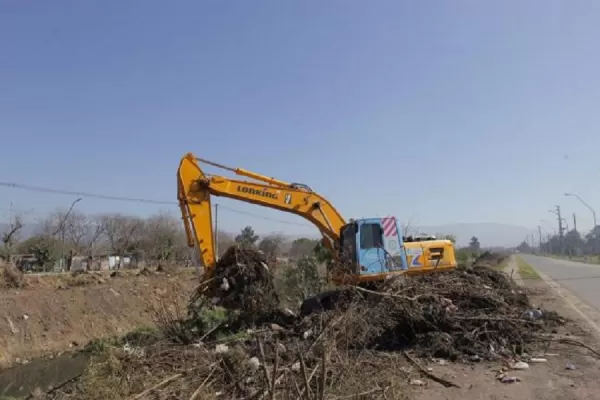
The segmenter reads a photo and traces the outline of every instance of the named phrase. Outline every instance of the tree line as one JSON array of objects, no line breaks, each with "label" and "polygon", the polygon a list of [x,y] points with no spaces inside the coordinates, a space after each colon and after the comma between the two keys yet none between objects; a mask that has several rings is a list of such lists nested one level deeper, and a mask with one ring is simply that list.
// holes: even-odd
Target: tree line
[{"label": "tree line", "polygon": [[566,232],[562,236],[558,234],[548,235],[536,247],[524,240],[516,249],[523,252],[532,252],[539,251],[543,253],[557,255],[580,256],[596,255],[600,254],[600,226],[596,226],[588,233],[582,236],[580,232],[574,229]]},{"label": "tree line", "polygon": [[[166,211],[162,211],[144,218],[117,213],[97,215],[89,215],[75,210],[67,211],[60,210],[49,214],[46,218],[28,226],[23,217],[19,215],[14,216],[0,234],[0,259],[11,262],[16,257],[27,255],[36,258],[36,268],[40,270],[48,270],[59,260],[63,260],[67,263],[76,256],[92,259],[105,255],[118,256],[121,260],[126,256],[130,256],[139,261],[164,262],[192,262],[192,252],[188,245],[183,225],[180,218]],[[268,258],[286,257],[294,259],[313,254],[320,241],[316,239],[306,238],[291,239],[280,233],[268,234],[262,237],[256,234],[251,226],[247,226],[236,235],[219,230],[215,236],[219,255],[232,245],[252,246],[263,252]]]},{"label": "tree line", "polygon": [[[92,260],[100,256],[118,256],[121,261],[127,255],[138,261],[162,263],[168,262],[191,263],[193,254],[187,244],[187,240],[181,218],[169,212],[161,211],[145,218],[117,213],[96,215],[90,215],[74,210],[59,210],[49,214],[46,218],[31,225],[27,236],[23,235],[27,224],[21,215],[13,216],[7,227],[1,233],[0,258],[6,261],[12,261],[15,256],[29,255],[35,258],[35,268],[39,270],[49,270],[59,259],[69,266],[72,259],[77,256]],[[301,237],[293,239],[281,233],[275,233],[259,236],[251,226],[246,226],[237,235],[218,230],[215,239],[219,256],[233,244],[255,248],[263,253],[269,261],[296,261],[306,256],[311,256],[320,262],[327,261],[331,256],[323,246],[319,239]],[[466,258],[479,251],[480,245],[477,238],[473,236],[467,249],[457,250],[457,258]],[[441,238],[455,242],[456,238],[452,235],[436,235]]]}]

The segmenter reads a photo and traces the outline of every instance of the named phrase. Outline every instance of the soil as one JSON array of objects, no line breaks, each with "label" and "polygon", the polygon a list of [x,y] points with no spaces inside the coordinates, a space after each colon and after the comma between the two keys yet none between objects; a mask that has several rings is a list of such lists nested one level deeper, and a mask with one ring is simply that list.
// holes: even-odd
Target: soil
[{"label": "soil", "polygon": [[93,339],[122,334],[141,326],[149,326],[154,325],[152,303],[158,299],[164,299],[185,308],[185,304],[197,282],[192,274],[187,271],[176,275],[161,274],[154,272],[149,275],[129,271],[111,277],[109,273],[79,274],[25,275],[25,283],[22,289],[0,289],[0,369],[8,367],[15,363],[24,363],[35,357],[54,355],[65,350],[77,349]]}]

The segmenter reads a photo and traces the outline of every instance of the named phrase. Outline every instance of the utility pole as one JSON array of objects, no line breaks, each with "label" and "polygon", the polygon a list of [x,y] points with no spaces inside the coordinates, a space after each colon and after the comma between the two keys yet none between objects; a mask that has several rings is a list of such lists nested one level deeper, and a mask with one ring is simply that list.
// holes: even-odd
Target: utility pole
[{"label": "utility pole", "polygon": [[560,205],[556,205],[554,210],[549,210],[549,211],[557,216],[558,224],[558,232],[561,244],[561,254],[564,255],[564,242],[563,219],[561,215]]},{"label": "utility pole", "polygon": [[573,213],[573,230],[576,231],[577,231],[577,228],[576,215],[577,214]]},{"label": "utility pole", "polygon": [[539,246],[539,252],[541,255],[542,251],[542,247],[541,249],[542,243],[542,233],[541,226],[539,225],[536,227],[538,228]]},{"label": "utility pole", "polygon": [[65,270],[64,269],[65,263],[64,257],[65,245],[65,227],[64,225],[73,209],[76,203],[77,203],[82,200],[82,198],[78,198],[72,202],[70,207],[69,209],[60,223],[59,229],[61,232],[61,269]]},{"label": "utility pole", "polygon": [[214,235],[215,253],[216,251],[215,258],[217,262],[218,260],[219,256],[219,252],[218,231],[218,203],[216,203],[215,206],[215,222]]}]

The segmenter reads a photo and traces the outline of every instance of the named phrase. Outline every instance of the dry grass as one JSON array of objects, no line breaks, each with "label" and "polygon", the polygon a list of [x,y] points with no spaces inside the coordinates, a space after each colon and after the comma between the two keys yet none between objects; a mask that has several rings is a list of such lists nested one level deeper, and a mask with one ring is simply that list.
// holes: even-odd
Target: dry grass
[{"label": "dry grass", "polygon": [[[3,310],[4,314],[0,320],[0,367],[10,366],[16,358],[29,359],[71,349],[75,349],[93,339],[123,334],[134,328],[153,324],[153,313],[150,305],[158,298],[164,298],[171,303],[179,303],[180,308],[185,309],[186,302],[195,285],[193,280],[158,275],[147,277],[133,277],[121,279],[107,278],[105,285],[96,283],[72,287],[66,284],[66,277],[62,277],[60,281],[44,282],[44,286],[28,287],[22,290],[0,290],[0,304],[4,305]],[[91,279],[79,277],[68,275],[70,279]],[[57,285],[64,285],[64,289],[56,290]]]},{"label": "dry grass", "polygon": [[541,279],[538,273],[533,267],[520,257],[517,257],[517,266],[519,274],[523,280],[537,280]]},{"label": "dry grass", "polygon": [[26,286],[24,275],[14,264],[10,263],[4,263],[0,265],[0,286],[4,288],[13,289],[20,289]]},{"label": "dry grass", "polygon": [[[137,352],[127,352],[119,347],[111,347],[93,357],[93,362],[79,381],[53,394],[52,398],[89,400],[112,399],[212,399],[216,398],[239,399],[257,398],[318,400],[347,398],[360,399],[409,399],[411,395],[407,362],[401,353],[391,354],[347,348],[344,338],[346,329],[353,329],[358,315],[349,310],[332,317],[324,315],[318,330],[309,338],[302,341],[272,330],[257,330],[242,339],[235,337],[225,338],[192,346],[185,346],[160,341]],[[214,351],[216,344],[228,345],[228,351],[221,353]]]}]

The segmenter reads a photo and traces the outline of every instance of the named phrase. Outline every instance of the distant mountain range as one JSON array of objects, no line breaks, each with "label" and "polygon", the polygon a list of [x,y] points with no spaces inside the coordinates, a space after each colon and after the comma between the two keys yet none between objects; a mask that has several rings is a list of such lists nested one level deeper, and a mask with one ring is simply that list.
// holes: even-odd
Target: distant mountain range
[{"label": "distant mountain range", "polygon": [[527,235],[531,233],[533,229],[522,226],[509,224],[491,223],[458,223],[444,225],[415,227],[414,229],[420,232],[431,234],[452,234],[456,236],[458,246],[467,246],[472,236],[477,237],[482,247],[511,247],[519,245]]},{"label": "distant mountain range", "polygon": [[[527,235],[531,233],[532,229],[525,227],[516,225],[495,223],[458,223],[456,224],[451,224],[431,226],[416,226],[410,228],[411,233],[423,233],[435,235],[449,234],[456,235],[457,246],[467,246],[472,236],[477,237],[482,247],[513,247],[519,245]],[[288,237],[294,239],[301,237],[301,235],[289,234]]]},{"label": "distant mountain range", "polygon": [[[452,234],[456,236],[458,246],[464,246],[468,244],[472,236],[477,236],[482,247],[511,247],[516,246],[523,241],[526,236],[532,232],[532,229],[521,226],[508,224],[490,223],[458,223],[456,224],[450,224],[434,226],[418,226],[411,229],[413,231],[430,234]],[[22,230],[20,235],[21,239],[26,238],[34,234],[39,230],[39,226],[35,225],[26,225]],[[5,232],[10,226],[5,223],[0,223],[0,233]],[[300,235],[289,234],[289,238],[296,238]]]}]

